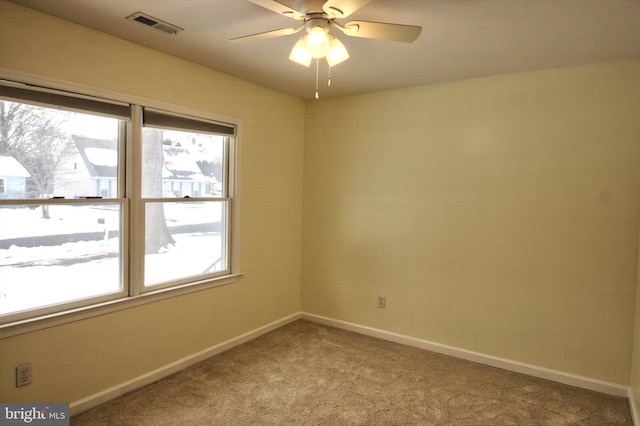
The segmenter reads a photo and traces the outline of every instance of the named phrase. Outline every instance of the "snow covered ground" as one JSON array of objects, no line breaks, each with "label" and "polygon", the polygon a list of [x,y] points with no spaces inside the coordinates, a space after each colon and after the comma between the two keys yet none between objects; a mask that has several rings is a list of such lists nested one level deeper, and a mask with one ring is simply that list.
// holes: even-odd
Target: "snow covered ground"
[{"label": "snow covered ground", "polygon": [[[121,250],[119,237],[89,241],[67,242],[55,245],[37,245],[33,247],[19,247],[15,245],[5,249],[0,249],[0,314],[6,314],[120,291],[122,287],[119,256]],[[42,219],[40,209],[18,208],[0,208],[0,241],[26,236],[33,237],[38,241],[45,241],[47,236],[62,235],[73,235],[90,232],[116,231],[120,229],[120,211],[117,205],[96,205],[79,206],[67,205],[50,205],[50,219]],[[188,276],[201,274],[222,255],[223,242],[219,232],[192,232],[172,234],[177,243],[158,254],[145,255],[145,281],[148,285]],[[219,223],[222,217],[220,203],[165,204],[165,215],[169,226]]]}]

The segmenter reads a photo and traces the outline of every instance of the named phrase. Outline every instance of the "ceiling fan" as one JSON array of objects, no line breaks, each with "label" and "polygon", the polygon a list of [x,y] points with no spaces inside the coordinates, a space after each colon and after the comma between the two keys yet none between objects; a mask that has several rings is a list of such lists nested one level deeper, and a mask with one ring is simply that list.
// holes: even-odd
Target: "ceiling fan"
[{"label": "ceiling fan", "polygon": [[[321,60],[332,67],[348,59],[349,55],[344,45],[331,32],[332,28],[336,28],[348,36],[396,41],[410,43],[416,40],[421,33],[422,27],[418,26],[366,21],[352,21],[342,24],[336,21],[347,17],[370,2],[372,0],[248,0],[255,4],[282,15],[302,22],[297,27],[280,29],[248,35],[231,39],[237,42],[246,42],[295,34],[305,29],[305,33],[293,47],[289,59],[304,66],[310,66],[312,59],[316,59],[316,90],[315,97],[318,98],[318,65]],[[331,81],[329,76],[329,86]]]}]

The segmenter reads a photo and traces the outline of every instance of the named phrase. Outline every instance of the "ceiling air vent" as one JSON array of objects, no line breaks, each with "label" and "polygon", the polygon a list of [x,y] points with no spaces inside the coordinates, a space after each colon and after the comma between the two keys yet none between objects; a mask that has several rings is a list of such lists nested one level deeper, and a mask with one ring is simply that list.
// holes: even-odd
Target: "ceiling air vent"
[{"label": "ceiling air vent", "polygon": [[179,32],[185,30],[177,26],[164,21],[160,20],[149,15],[141,12],[137,12],[127,17],[126,19],[134,20],[147,26],[157,29],[166,33],[175,35]]}]

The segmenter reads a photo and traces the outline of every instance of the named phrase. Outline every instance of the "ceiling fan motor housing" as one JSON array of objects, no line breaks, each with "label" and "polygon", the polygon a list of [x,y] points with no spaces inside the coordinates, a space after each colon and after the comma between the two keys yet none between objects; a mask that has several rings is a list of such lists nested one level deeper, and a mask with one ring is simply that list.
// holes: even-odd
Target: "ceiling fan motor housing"
[{"label": "ceiling fan motor housing", "polygon": [[331,24],[331,20],[326,14],[322,13],[318,13],[314,14],[310,14],[305,17],[305,28],[308,34],[313,28],[321,27],[327,34],[330,33]]}]

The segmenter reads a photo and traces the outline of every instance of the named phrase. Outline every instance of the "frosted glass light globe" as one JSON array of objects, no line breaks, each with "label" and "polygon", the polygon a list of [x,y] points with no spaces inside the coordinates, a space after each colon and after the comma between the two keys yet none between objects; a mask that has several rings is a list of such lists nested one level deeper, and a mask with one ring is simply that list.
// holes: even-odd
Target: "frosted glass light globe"
[{"label": "frosted glass light globe", "polygon": [[315,27],[309,31],[306,43],[307,43],[307,48],[309,52],[313,58],[320,58],[325,57],[328,51],[330,42],[329,38],[326,32],[323,28],[319,27]]}]

